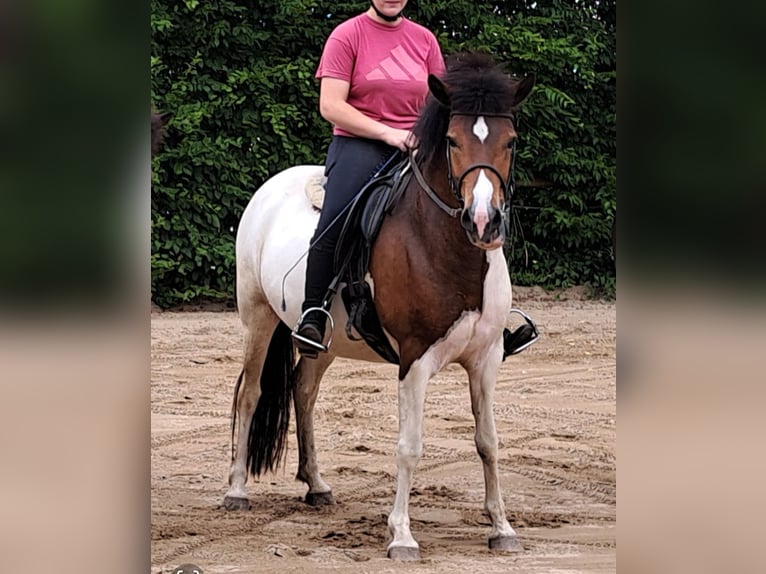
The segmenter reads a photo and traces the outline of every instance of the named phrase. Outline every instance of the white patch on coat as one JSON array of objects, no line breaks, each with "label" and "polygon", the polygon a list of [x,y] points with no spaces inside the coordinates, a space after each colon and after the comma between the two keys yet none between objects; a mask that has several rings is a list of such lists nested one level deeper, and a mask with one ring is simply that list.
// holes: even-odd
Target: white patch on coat
[{"label": "white patch on coat", "polygon": [[473,220],[477,228],[479,237],[483,236],[485,227],[489,221],[488,210],[494,190],[491,182],[487,177],[483,168],[480,172],[472,191],[473,199],[473,203],[472,207],[474,215]]},{"label": "white patch on coat", "polygon": [[473,134],[479,139],[482,144],[484,143],[489,134],[488,126],[485,121],[483,116],[479,116],[476,121],[473,127]]},{"label": "white patch on coat", "polygon": [[502,332],[511,307],[511,284],[506,262],[501,249],[485,252],[489,265],[484,281],[482,310],[466,311],[459,317],[443,338],[434,343],[412,366],[425,364],[424,371],[429,374],[429,378],[438,372],[446,365],[460,358],[475,360],[489,352],[502,352]]}]

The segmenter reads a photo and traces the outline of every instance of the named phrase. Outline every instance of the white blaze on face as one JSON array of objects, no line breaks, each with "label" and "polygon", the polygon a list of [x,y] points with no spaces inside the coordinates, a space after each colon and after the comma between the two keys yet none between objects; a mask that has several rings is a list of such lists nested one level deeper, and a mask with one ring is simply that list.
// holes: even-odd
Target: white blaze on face
[{"label": "white blaze on face", "polygon": [[488,211],[488,207],[490,204],[494,190],[491,182],[487,177],[484,170],[481,169],[472,192],[473,196],[473,203],[472,207],[474,214],[473,220],[477,227],[478,235],[480,238],[483,236],[485,227],[489,220]]},{"label": "white blaze on face", "polygon": [[479,139],[482,144],[484,143],[489,134],[489,130],[483,116],[479,116],[476,121],[473,127],[473,134]]}]

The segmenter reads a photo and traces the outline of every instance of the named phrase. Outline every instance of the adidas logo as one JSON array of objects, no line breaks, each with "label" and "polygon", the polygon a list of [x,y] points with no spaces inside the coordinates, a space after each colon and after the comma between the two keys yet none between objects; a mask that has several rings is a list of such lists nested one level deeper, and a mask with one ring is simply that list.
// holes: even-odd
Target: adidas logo
[{"label": "adidas logo", "polygon": [[390,54],[378,64],[378,66],[366,74],[365,78],[368,80],[409,80],[424,81],[427,77],[427,73],[423,65],[414,61],[405,51],[400,44],[391,50]]}]

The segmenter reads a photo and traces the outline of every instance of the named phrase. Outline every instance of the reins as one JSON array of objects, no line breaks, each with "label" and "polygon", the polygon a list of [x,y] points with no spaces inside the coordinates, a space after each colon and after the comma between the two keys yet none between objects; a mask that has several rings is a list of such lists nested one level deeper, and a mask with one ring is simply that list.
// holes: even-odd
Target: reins
[{"label": "reins", "polygon": [[416,179],[421,187],[435,204],[452,218],[457,218],[463,210],[463,206],[455,208],[451,207],[441,200],[436,193],[425,180],[421,170],[416,161],[412,150],[410,150],[410,164]]}]

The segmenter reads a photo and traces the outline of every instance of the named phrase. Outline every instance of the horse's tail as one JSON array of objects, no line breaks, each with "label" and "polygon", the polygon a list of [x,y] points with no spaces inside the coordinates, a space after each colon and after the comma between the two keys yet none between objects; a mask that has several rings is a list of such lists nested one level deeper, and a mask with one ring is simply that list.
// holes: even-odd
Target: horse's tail
[{"label": "horse's tail", "polygon": [[244,369],[242,369],[237,379],[233,395],[233,399],[231,415],[231,460],[234,461],[235,457],[235,450],[234,441],[237,419],[237,404],[240,387],[244,376]]},{"label": "horse's tail", "polygon": [[250,426],[248,441],[247,465],[253,475],[258,476],[268,470],[276,470],[286,452],[286,440],[289,423],[293,384],[294,362],[294,349],[290,329],[284,322],[280,322],[273,333],[263,367],[260,381],[261,393]]}]

